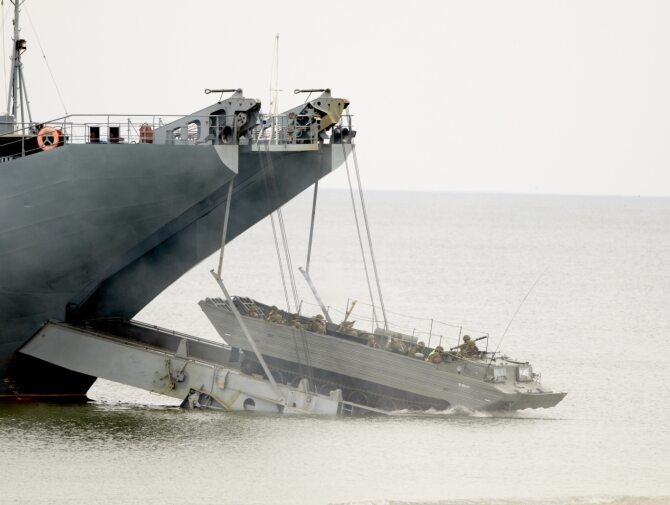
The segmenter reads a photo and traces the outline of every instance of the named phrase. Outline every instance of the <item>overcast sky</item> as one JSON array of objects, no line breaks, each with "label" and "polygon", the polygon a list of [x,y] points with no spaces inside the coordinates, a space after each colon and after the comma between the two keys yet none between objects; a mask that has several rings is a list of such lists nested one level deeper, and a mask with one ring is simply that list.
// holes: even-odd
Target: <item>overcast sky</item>
[{"label": "overcast sky", "polygon": [[[242,87],[246,94],[268,104],[274,35],[280,33],[280,109],[290,108],[301,100],[291,92],[296,87],[331,87],[334,95],[349,97],[357,131],[358,156],[366,188],[483,192],[652,195],[670,196],[670,29],[670,1],[449,1],[379,2],[339,0],[330,2],[116,1],[69,0],[65,2],[27,0],[27,10],[35,30],[24,14],[22,36],[28,40],[28,51],[24,56],[25,75],[34,119],[46,120],[64,113],[41,53],[36,31],[69,113],[186,114],[210,104],[212,98],[202,93],[208,87]],[[10,49],[11,20],[9,0],[4,0],[6,53]],[[326,184],[336,188],[346,183],[341,173],[330,176]]]}]

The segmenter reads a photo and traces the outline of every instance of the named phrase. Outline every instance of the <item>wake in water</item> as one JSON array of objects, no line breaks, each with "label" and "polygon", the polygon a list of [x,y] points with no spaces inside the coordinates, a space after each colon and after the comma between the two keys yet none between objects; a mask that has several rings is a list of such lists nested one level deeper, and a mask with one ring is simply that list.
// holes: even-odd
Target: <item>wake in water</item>
[{"label": "wake in water", "polygon": [[512,419],[532,419],[555,420],[555,417],[551,417],[549,413],[544,414],[540,411],[535,410],[517,411],[488,411],[474,410],[459,406],[447,408],[443,410],[429,409],[425,411],[419,411],[407,409],[401,409],[393,411],[389,414],[393,416],[422,417],[442,417],[465,418],[489,418]]},{"label": "wake in water", "polygon": [[471,417],[480,418],[495,417],[494,413],[490,412],[473,410],[463,407],[450,407],[443,410],[437,410],[432,408],[424,411],[420,411],[408,409],[401,409],[392,411],[390,414],[394,416],[426,417]]}]

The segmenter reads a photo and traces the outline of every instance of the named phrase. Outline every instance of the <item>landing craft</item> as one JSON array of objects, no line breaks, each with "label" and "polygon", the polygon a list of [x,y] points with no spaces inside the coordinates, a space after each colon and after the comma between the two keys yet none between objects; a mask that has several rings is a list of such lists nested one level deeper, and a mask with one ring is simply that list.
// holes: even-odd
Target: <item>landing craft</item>
[{"label": "landing craft", "polygon": [[[322,332],[310,331],[310,318],[280,311],[275,323],[267,320],[271,307],[249,298],[236,297],[231,301],[244,317],[244,323],[252,334],[260,353],[276,377],[290,384],[307,376],[321,394],[327,394],[333,390],[341,390],[346,400],[385,411],[400,409],[444,410],[450,407],[463,407],[473,410],[517,410],[529,408],[546,408],[554,406],[567,395],[541,383],[539,374],[534,372],[531,364],[495,352],[477,351],[467,356],[462,350],[463,344],[443,352],[437,363],[426,360],[435,348],[425,347],[419,352],[410,355],[387,345],[392,337],[404,342],[408,347],[418,343],[417,337],[382,328],[356,332],[349,325],[326,323]],[[239,369],[250,375],[259,375],[261,371],[228,301],[220,298],[209,298],[198,303],[221,337],[233,347],[241,350]],[[369,347],[368,335],[374,335],[377,347]]]}]

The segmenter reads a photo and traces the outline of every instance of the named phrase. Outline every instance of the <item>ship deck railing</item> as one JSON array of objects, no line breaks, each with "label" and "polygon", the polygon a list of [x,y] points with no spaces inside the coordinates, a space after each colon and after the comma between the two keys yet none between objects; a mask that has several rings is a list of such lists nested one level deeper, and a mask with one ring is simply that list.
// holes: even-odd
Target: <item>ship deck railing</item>
[{"label": "ship deck railing", "polygon": [[[259,114],[257,123],[235,142],[227,141],[223,135],[226,125],[209,126],[211,116],[189,116],[193,119],[187,128],[181,128],[166,132],[164,127],[185,115],[144,115],[108,114],[72,114],[44,122],[17,123],[14,130],[0,134],[0,141],[5,150],[15,146],[14,152],[21,156],[33,154],[42,150],[34,140],[43,128],[54,128],[58,133],[60,146],[66,144],[147,144],[206,145],[230,143],[237,143],[241,145],[255,144],[262,145],[352,143],[353,137],[347,132],[352,132],[352,115],[343,115],[337,125],[333,126],[332,131],[345,132],[345,136],[322,132],[316,137],[310,134],[310,123],[302,125],[297,123],[291,128],[288,114]],[[231,124],[234,117],[226,116],[225,124]],[[160,140],[153,135],[158,131],[162,133]],[[297,116],[298,121],[292,122],[299,123],[301,116]],[[208,128],[204,133],[200,128]],[[2,142],[3,138],[12,140]]]}]

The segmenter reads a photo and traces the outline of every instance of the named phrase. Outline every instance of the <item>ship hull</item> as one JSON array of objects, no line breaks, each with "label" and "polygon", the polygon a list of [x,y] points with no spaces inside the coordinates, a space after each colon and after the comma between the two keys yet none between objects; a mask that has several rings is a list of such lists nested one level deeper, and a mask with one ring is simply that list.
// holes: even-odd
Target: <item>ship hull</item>
[{"label": "ship hull", "polygon": [[342,146],[321,145],[312,150],[257,152],[250,146],[100,145],[70,145],[0,165],[0,379],[0,398],[83,398],[95,378],[62,370],[57,373],[44,361],[27,362],[15,353],[47,320],[74,321],[109,316],[131,318],[177,278],[220,247],[221,230],[229,183],[235,177],[228,236],[231,240],[339,165],[343,158]]}]

